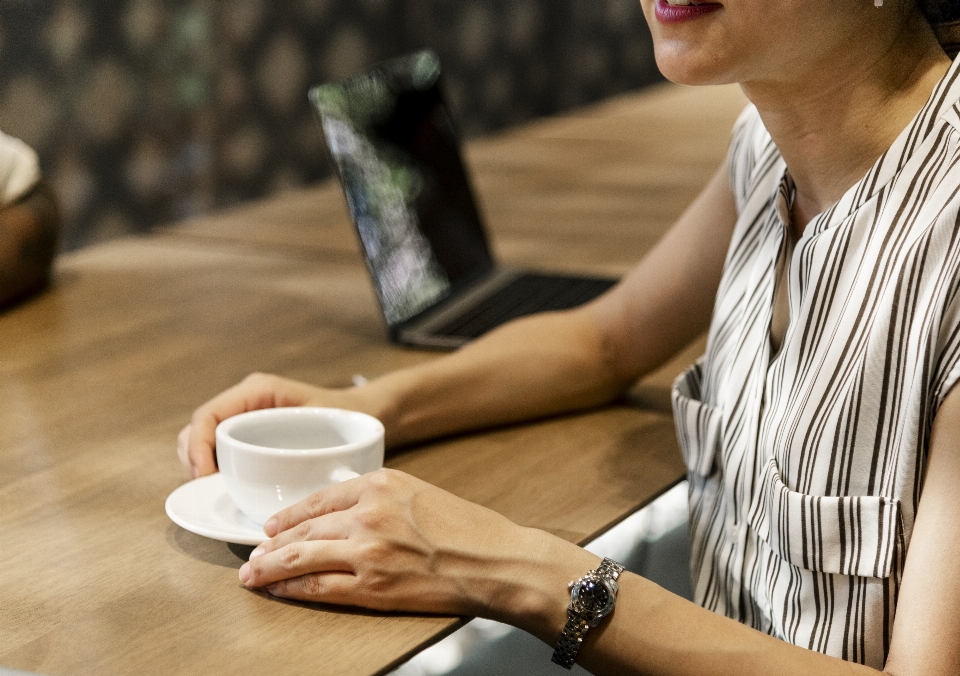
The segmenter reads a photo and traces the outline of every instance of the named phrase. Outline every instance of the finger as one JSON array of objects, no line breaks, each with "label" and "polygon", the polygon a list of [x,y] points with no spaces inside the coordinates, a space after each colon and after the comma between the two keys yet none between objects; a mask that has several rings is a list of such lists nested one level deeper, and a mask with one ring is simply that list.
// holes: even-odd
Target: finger
[{"label": "finger", "polygon": [[319,572],[353,572],[351,559],[357,547],[348,540],[320,540],[322,541],[295,542],[277,550],[251,560],[241,566],[239,576],[242,583],[251,588],[263,587],[279,581]]},{"label": "finger", "polygon": [[256,547],[251,553],[249,558],[253,559],[270,552],[275,551],[295,542],[304,542],[318,540],[335,540],[348,539],[350,530],[349,520],[345,512],[333,512],[317,518],[308,519],[289,529],[279,533],[274,537]]},{"label": "finger", "polygon": [[217,471],[215,456],[215,428],[221,421],[243,412],[282,405],[296,405],[295,393],[287,395],[278,392],[286,382],[282,379],[261,374],[252,374],[238,384],[224,391],[197,409],[193,414],[187,435],[187,458],[195,476],[203,476]]},{"label": "finger", "polygon": [[340,605],[357,605],[358,601],[356,597],[356,577],[350,573],[330,572],[328,573],[315,573],[276,582],[266,587],[267,591],[274,596],[295,600],[314,602],[322,602]]},{"label": "finger", "polygon": [[193,475],[193,467],[190,461],[188,452],[189,442],[190,426],[186,425],[179,433],[177,439],[177,454],[182,464],[192,478],[196,478]]},{"label": "finger", "polygon": [[301,501],[273,515],[264,525],[264,533],[271,538],[300,524],[305,521],[336,512],[346,510],[358,503],[363,484],[363,476],[329,486],[318,491]]},{"label": "finger", "polygon": [[[217,471],[215,452],[214,432],[206,430],[207,425],[190,424],[187,429],[187,461],[191,474],[194,478],[211,474]],[[216,423],[213,427],[214,431]]]}]

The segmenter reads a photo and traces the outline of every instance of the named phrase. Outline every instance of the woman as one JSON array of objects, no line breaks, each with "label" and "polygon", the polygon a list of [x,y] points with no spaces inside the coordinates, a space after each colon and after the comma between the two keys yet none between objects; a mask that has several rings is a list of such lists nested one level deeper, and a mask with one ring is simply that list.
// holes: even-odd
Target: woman
[{"label": "woman", "polygon": [[906,0],[826,0],[738,0],[690,5],[643,0],[661,70],[670,80],[692,84],[739,82],[751,102],[735,129],[728,160],[668,234],[618,287],[583,309],[519,320],[448,356],[347,391],[328,390],[257,374],[200,407],[180,437],[179,452],[195,475],[213,472],[213,427],[226,416],[264,406],[331,405],[368,411],[384,420],[391,444],[606,403],[709,326],[707,355],[674,385],[675,418],[689,470],[693,574],[697,606],[629,573],[621,573],[614,613],[592,619],[571,601],[566,583],[598,570],[575,588],[588,599],[610,601],[612,568],[585,551],[542,532],[526,529],[401,473],[383,471],[327,489],[275,516],[264,528],[270,538],[239,571],[244,584],[287,597],[364,606],[491,617],[526,629],[593,672],[617,674],[960,673],[960,509],[952,496],[960,478],[960,396],[952,386],[960,373],[960,198],[960,63],[951,64],[930,27],[935,9]]}]

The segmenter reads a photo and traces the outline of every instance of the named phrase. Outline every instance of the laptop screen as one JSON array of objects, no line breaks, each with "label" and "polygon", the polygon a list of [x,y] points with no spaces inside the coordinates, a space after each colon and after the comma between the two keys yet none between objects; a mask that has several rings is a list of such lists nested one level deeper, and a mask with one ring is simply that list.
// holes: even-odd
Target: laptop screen
[{"label": "laptop screen", "polygon": [[367,73],[344,81],[316,86],[310,90],[310,99],[320,119],[328,149],[337,169],[387,323],[393,327],[410,319],[447,297],[460,285],[493,268],[493,261],[459,150],[457,133],[441,94],[439,60],[432,51],[424,51],[387,62]]}]

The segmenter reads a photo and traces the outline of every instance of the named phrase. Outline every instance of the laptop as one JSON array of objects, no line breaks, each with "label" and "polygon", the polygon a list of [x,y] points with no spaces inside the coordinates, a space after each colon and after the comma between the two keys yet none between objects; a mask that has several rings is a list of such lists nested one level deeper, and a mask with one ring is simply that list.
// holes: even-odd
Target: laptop
[{"label": "laptop", "polygon": [[493,258],[488,239],[460,151],[459,137],[442,93],[440,61],[434,52],[427,50],[386,61],[365,74],[311,88],[308,95],[322,127],[326,146],[344,193],[391,340],[404,345],[451,350],[511,319],[536,312],[571,308],[591,300],[616,284],[616,279],[543,273],[500,266]]}]

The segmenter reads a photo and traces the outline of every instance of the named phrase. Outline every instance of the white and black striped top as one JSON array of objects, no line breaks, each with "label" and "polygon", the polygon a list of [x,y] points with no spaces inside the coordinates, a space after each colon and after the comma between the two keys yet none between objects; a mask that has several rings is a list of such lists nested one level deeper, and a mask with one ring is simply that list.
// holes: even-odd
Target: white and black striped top
[{"label": "white and black striped top", "polygon": [[701,605],[795,644],[852,661],[882,667],[887,654],[905,556],[919,502],[932,422],[941,402],[960,374],[960,112],[960,67],[956,61],[924,107],[873,168],[832,207],[809,223],[789,261],[789,325],[778,354],[771,351],[770,335],[777,267],[794,190],[784,163],[753,106],[744,111],[735,128],[728,160],[739,217],[729,249],[704,357],[675,383],[673,397],[679,438],[689,470],[693,580],[696,599]]}]

